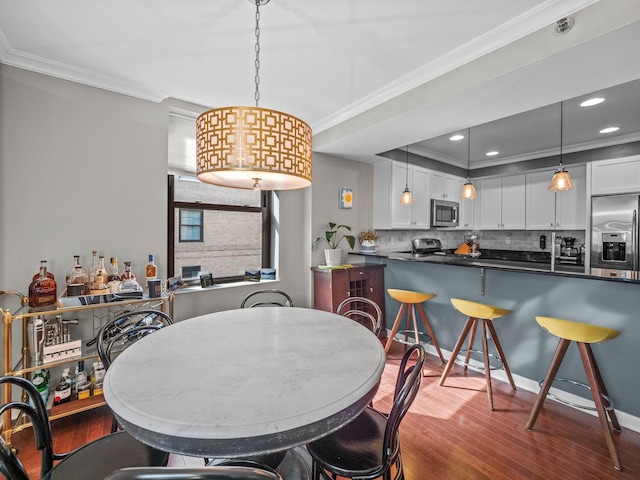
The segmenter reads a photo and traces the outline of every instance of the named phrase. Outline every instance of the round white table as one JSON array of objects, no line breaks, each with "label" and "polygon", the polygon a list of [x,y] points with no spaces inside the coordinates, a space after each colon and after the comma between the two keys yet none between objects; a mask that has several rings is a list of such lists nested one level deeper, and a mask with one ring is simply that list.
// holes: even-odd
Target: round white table
[{"label": "round white table", "polygon": [[201,316],[182,321],[153,333],[122,352],[108,369],[104,382],[104,397],[123,427],[139,440],[169,452],[200,457],[234,458],[283,451],[316,439],[338,428],[360,413],[375,394],[385,363],[385,352],[378,338],[358,323],[335,314],[312,309],[279,307],[230,310]]}]

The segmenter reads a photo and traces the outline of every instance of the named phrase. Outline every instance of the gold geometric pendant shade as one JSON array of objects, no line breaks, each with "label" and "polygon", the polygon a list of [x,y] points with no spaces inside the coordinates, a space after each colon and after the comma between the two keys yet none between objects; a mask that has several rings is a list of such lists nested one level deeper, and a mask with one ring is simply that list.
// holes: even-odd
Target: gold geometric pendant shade
[{"label": "gold geometric pendant shade", "polygon": [[312,129],[304,122],[298,118],[282,112],[258,107],[240,106],[233,106],[209,110],[198,117],[196,124],[196,142],[197,178],[203,182],[227,187],[251,189],[257,182],[263,190],[285,190],[303,188],[311,185],[312,173]]}]

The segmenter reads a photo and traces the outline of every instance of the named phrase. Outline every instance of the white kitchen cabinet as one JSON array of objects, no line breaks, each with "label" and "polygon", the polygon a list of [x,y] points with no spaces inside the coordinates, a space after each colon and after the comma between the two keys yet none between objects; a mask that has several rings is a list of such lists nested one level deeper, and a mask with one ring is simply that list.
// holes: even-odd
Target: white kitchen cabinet
[{"label": "white kitchen cabinet", "polygon": [[460,177],[436,171],[431,171],[431,198],[450,201],[458,201],[459,199],[460,190],[457,190],[457,182]]},{"label": "white kitchen cabinet", "polygon": [[479,188],[478,198],[480,202],[480,230],[525,229],[525,174],[496,177],[477,181]]},{"label": "white kitchen cabinet", "polygon": [[591,163],[591,195],[619,194],[640,192],[640,156],[639,155],[617,159],[599,161]]},{"label": "white kitchen cabinet", "polygon": [[[388,160],[374,165],[373,229],[430,229],[430,170],[414,165],[408,165],[408,172],[406,163]],[[401,196],[407,184],[412,193],[414,202],[410,205],[405,205],[400,203]]]},{"label": "white kitchen cabinet", "polygon": [[574,190],[555,192],[548,190],[548,186],[555,170],[554,169],[526,174],[526,228],[530,230],[560,229],[567,230],[584,230],[586,226],[586,165],[574,165],[567,168],[574,184]]}]

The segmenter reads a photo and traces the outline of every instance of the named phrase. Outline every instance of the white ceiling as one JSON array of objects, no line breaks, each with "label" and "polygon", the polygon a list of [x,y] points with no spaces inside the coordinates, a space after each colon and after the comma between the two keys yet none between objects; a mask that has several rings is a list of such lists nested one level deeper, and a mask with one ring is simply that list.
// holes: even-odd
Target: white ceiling
[{"label": "white ceiling", "polygon": [[[616,85],[640,77],[640,0],[440,0],[273,0],[261,7],[260,106],[292,113],[309,123],[314,133],[314,150],[363,161],[376,161],[376,154]],[[106,2],[79,0],[0,0],[0,62],[154,101],[175,98],[211,108],[235,104],[254,105],[254,52],[255,4],[250,0],[113,0]],[[555,22],[566,15],[576,19],[573,29],[565,35],[555,35]],[[429,144],[415,145],[415,149],[428,148]]]}]

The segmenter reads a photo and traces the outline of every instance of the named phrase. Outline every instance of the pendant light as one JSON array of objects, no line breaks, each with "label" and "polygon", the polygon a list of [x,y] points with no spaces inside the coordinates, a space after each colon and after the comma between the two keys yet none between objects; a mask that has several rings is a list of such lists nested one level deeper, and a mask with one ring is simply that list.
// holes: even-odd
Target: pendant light
[{"label": "pendant light", "polygon": [[200,115],[196,123],[196,143],[197,177],[202,182],[222,186],[246,189],[285,190],[303,188],[311,185],[312,171],[312,129],[300,119],[286,113],[259,107],[260,29],[260,6],[267,4],[270,0],[248,0],[256,6],[255,23],[255,107],[234,106],[212,109]]},{"label": "pendant light", "polygon": [[555,172],[548,187],[548,190],[553,191],[564,191],[573,189],[574,187],[572,180],[567,170],[564,168],[562,160],[563,152],[563,101],[560,104],[561,113],[560,111],[560,162],[559,167]]},{"label": "pendant light", "polygon": [[477,199],[477,194],[475,189],[470,179],[470,129],[469,127],[467,138],[468,139],[467,144],[468,146],[467,150],[468,167],[467,172],[468,174],[466,182],[463,187],[460,198],[465,199]]},{"label": "pendant light", "polygon": [[407,144],[406,151],[406,181],[405,188],[400,199],[400,203],[406,205],[413,204],[413,199],[412,194],[408,186],[409,161],[409,150]]}]

